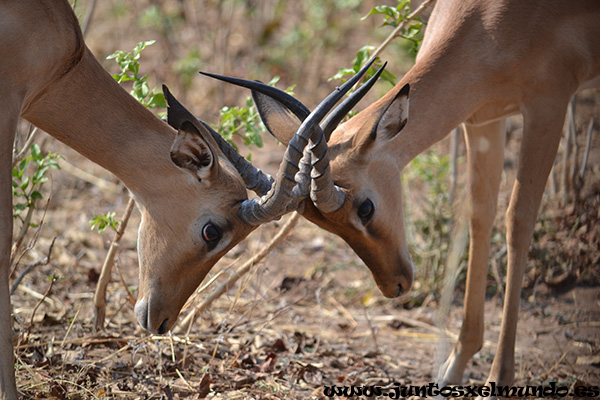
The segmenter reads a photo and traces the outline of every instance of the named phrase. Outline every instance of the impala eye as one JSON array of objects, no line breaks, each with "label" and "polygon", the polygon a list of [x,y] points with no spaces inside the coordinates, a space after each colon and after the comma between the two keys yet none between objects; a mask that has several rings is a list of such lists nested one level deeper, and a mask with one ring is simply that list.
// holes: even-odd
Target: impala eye
[{"label": "impala eye", "polygon": [[209,222],[202,228],[202,236],[205,242],[211,244],[216,244],[221,238],[221,233],[220,231],[213,223]]},{"label": "impala eye", "polygon": [[359,207],[357,211],[357,214],[363,223],[363,224],[369,221],[373,215],[375,210],[375,208],[371,200],[370,199],[366,199]]}]

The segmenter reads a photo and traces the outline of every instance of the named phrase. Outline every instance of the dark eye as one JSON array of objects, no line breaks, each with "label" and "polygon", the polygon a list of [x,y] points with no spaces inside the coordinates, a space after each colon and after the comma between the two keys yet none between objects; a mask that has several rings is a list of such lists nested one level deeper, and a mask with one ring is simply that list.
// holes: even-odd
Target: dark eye
[{"label": "dark eye", "polygon": [[209,221],[202,229],[202,236],[205,241],[205,242],[210,243],[214,243],[213,244],[221,239],[221,233],[217,227]]},{"label": "dark eye", "polygon": [[373,215],[375,210],[375,208],[371,200],[370,199],[366,199],[359,207],[357,213],[357,214],[363,223],[365,223],[369,221]]}]

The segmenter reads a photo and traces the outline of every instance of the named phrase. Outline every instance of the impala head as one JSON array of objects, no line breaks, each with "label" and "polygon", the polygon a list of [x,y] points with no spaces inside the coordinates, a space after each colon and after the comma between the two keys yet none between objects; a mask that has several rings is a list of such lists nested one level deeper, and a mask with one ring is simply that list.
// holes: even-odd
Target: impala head
[{"label": "impala head", "polygon": [[340,126],[332,134],[328,143],[331,173],[335,184],[341,188],[345,194],[345,201],[340,208],[332,212],[325,212],[315,203],[308,204],[303,215],[319,226],[341,237],[347,242],[370,269],[379,288],[386,297],[395,297],[405,293],[411,288],[413,277],[413,266],[408,253],[404,228],[401,182],[401,170],[396,159],[384,150],[406,123],[408,115],[408,99],[409,87],[407,85],[381,114],[370,114],[358,115]]},{"label": "impala head", "polygon": [[[260,224],[279,218],[285,213],[296,210],[307,196],[310,183],[308,164],[301,163],[305,147],[319,122],[352,85],[351,81],[346,87],[337,89],[311,113],[304,113],[305,123],[293,134],[275,180],[256,169],[240,155],[210,127],[194,117],[173,97],[166,87],[163,88],[168,105],[168,123],[178,131],[171,149],[171,161],[185,172],[187,183],[177,187],[184,187],[187,193],[173,193],[169,189],[163,193],[157,188],[153,204],[162,204],[153,208],[152,204],[141,204],[142,218],[139,235],[140,287],[135,312],[142,327],[154,333],[165,333],[173,326],[182,307],[216,262]],[[254,191],[261,197],[248,199],[246,188]],[[169,204],[175,212],[165,213],[164,204]],[[358,74],[353,81],[360,79]]]},{"label": "impala head", "polygon": [[[138,245],[140,269],[139,293],[135,311],[141,326],[153,333],[164,333],[173,326],[182,307],[213,266],[225,253],[242,240],[253,230],[254,226],[242,222],[238,215],[239,206],[248,198],[245,182],[229,160],[222,153],[209,128],[190,114],[165,90],[169,105],[168,118],[170,123],[177,131],[170,153],[171,160],[182,172],[177,179],[182,179],[183,183],[164,189],[157,187],[150,203],[140,204],[142,219],[139,231]],[[173,194],[172,187],[177,187],[179,192]],[[169,207],[168,213],[163,209],[166,203]]]},{"label": "impala head", "polygon": [[[396,159],[384,150],[407,123],[409,88],[407,84],[387,106],[375,113],[366,111],[337,127],[338,123],[358,100],[351,97],[331,113],[320,129],[321,136],[313,137],[313,143],[309,148],[312,154],[311,165],[311,202],[307,202],[303,212],[304,216],[319,226],[343,238],[354,250],[370,269],[381,292],[388,297],[395,297],[407,292],[413,284],[413,267],[407,248],[405,238],[400,177],[401,170]],[[252,89],[255,102],[263,120],[271,134],[286,145],[306,115],[305,107],[295,107],[287,94],[254,82],[215,76],[220,79]],[[358,90],[368,90],[375,80],[371,80]]]}]

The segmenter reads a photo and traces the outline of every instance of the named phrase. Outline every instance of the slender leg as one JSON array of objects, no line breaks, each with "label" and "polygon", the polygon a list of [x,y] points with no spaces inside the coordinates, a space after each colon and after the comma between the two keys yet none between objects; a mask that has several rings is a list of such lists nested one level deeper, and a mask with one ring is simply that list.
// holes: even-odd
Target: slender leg
[{"label": "slender leg", "polygon": [[10,117],[19,113],[10,114],[10,107],[1,107],[3,111],[8,110],[8,119],[5,115],[0,120],[0,142],[4,144],[0,145],[0,400],[17,400],[17,395],[14,372],[14,361],[12,337],[12,323],[9,287],[10,254],[12,242],[12,225],[13,221],[12,212],[11,170],[12,162],[12,147],[17,119]]},{"label": "slender leg", "polygon": [[452,353],[439,370],[438,382],[453,384],[460,383],[467,363],[483,344],[484,332],[484,317],[485,285],[488,268],[490,241],[497,205],[497,200],[504,159],[505,131],[505,124],[503,120],[480,126],[467,125],[466,138],[468,161],[468,192],[470,208],[470,241],[469,258],[464,306],[464,317],[458,342]]},{"label": "slender leg", "polygon": [[522,283],[528,251],[547,178],[554,161],[560,140],[568,98],[563,101],[550,100],[556,97],[539,97],[535,104],[527,106],[524,111],[524,128],[516,179],[507,212],[507,254],[508,258],[506,292],[501,328],[497,349],[488,380],[499,385],[508,385],[514,381],[514,352]]}]

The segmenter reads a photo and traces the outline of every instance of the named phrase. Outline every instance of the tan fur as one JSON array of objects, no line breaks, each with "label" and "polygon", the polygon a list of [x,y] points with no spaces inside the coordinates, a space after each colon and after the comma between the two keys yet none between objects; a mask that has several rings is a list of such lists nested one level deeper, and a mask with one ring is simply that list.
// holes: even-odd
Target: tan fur
[{"label": "tan fur", "polygon": [[[239,175],[224,158],[212,140],[208,141],[212,154],[218,156],[210,174],[199,173],[204,182],[173,163],[170,157],[171,146],[175,138],[175,131],[143,107],[115,82],[102,68],[85,45],[76,18],[67,1],[48,0],[0,2],[0,139],[3,144],[0,148],[0,399],[17,400],[12,343],[12,327],[8,279],[12,229],[11,176],[12,145],[18,118],[23,117],[119,177],[132,192],[142,215],[139,237],[140,285],[138,301],[147,307],[147,328],[155,333],[161,325],[168,329],[174,324],[181,307],[217,260],[255,228],[241,223],[237,216],[238,202],[247,199],[246,189]],[[201,235],[202,228],[209,220],[223,228],[223,236],[217,246],[209,250]]]},{"label": "tan fur", "polygon": [[[322,214],[313,206],[308,205],[305,216],[322,227],[343,237],[370,268],[378,285],[385,295],[394,295],[395,284],[412,280],[405,238],[400,185],[401,169],[414,157],[444,137],[461,122],[467,122],[468,173],[470,209],[470,255],[465,302],[465,315],[458,345],[440,370],[439,380],[444,383],[460,383],[466,364],[483,344],[485,290],[491,231],[494,219],[503,161],[505,130],[502,118],[517,111],[524,113],[524,128],[516,180],[507,214],[508,270],[506,298],[498,349],[487,381],[510,385],[514,375],[514,348],[522,279],[534,225],[547,177],[553,163],[561,135],[567,103],[577,90],[600,83],[600,2],[593,0],[572,1],[562,0],[438,0],[430,20],[416,64],[388,94],[336,130],[329,141],[332,173],[335,183],[344,189],[348,200],[340,210],[330,214]],[[378,116],[385,112],[401,120],[405,99],[392,100],[406,84],[410,84],[408,122],[399,132],[384,124],[377,125]],[[370,197],[377,208],[372,221],[363,227],[357,217],[357,208],[364,197]]]}]

